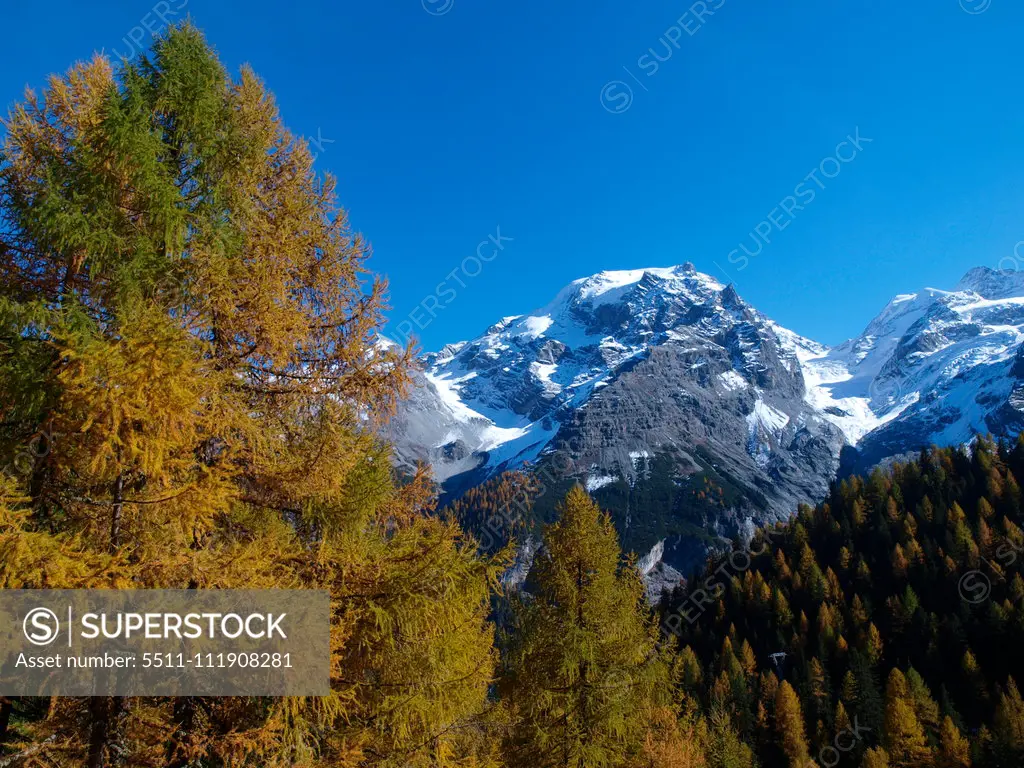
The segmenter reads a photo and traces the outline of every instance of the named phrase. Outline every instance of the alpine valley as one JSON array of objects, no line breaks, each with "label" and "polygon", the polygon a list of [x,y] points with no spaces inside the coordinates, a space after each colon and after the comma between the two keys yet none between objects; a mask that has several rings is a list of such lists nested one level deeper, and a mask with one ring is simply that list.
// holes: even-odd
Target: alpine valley
[{"label": "alpine valley", "polygon": [[474,340],[449,345],[423,358],[414,389],[389,427],[399,465],[407,469],[425,461],[451,501],[507,472],[527,467],[546,478],[546,491],[533,506],[538,521],[550,517],[555,502],[572,485],[580,482],[613,517],[625,548],[645,555],[640,564],[652,584],[672,583],[726,537],[748,537],[759,524],[791,517],[800,504],[820,501],[837,475],[863,471],[927,447],[965,444],[981,432],[1009,438],[1024,428],[1024,274],[980,267],[969,271],[951,291],[928,288],[892,299],[858,337],[831,348],[784,329],[743,300],[733,288],[686,265],[603,273],[575,281],[537,312],[502,319]]}]

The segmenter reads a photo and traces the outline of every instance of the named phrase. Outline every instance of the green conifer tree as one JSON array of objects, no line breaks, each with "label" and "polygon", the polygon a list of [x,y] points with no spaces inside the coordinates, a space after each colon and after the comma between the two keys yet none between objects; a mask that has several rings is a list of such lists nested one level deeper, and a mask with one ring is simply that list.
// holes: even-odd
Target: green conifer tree
[{"label": "green conifer tree", "polygon": [[544,531],[544,546],[536,561],[532,593],[518,603],[516,634],[504,678],[515,726],[508,750],[514,762],[525,766],[556,765],[578,768],[602,768],[622,765],[643,743],[652,711],[669,700],[671,684],[668,668],[656,652],[657,627],[649,614],[640,577],[633,562],[622,560],[617,537],[609,517],[578,486],[571,491],[560,508],[560,519]]}]

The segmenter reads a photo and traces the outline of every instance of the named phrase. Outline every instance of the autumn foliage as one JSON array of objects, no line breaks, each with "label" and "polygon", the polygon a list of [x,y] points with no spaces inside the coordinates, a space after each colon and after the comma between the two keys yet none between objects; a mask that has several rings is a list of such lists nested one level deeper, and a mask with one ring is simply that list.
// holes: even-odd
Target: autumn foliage
[{"label": "autumn foliage", "polygon": [[[423,476],[398,486],[372,424],[387,415],[407,382],[408,351],[377,345],[387,285],[367,272],[369,249],[334,202],[334,181],[315,175],[307,146],[284,129],[270,94],[248,68],[232,81],[195,28],[173,28],[145,57],[115,67],[103,57],[76,66],[15,106],[6,121],[0,168],[0,457],[11,469],[0,487],[0,585],[4,588],[328,588],[332,595],[332,696],[321,699],[65,699],[0,702],[0,744],[38,765],[416,765],[488,763],[469,724],[484,709],[496,659],[487,614],[497,563],[480,559],[456,526],[430,515],[431,493]],[[28,462],[15,460],[42,432],[52,437]]]}]

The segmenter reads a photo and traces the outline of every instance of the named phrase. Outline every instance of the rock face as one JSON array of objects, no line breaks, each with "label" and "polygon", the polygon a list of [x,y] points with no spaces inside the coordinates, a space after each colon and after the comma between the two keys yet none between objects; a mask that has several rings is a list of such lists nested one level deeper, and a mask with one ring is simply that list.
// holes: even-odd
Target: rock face
[{"label": "rock face", "polygon": [[[778,326],[745,302],[732,288],[686,264],[676,267],[601,273],[569,284],[546,307],[529,315],[504,318],[473,341],[452,345],[424,359],[418,387],[392,425],[390,435],[401,465],[426,461],[451,495],[504,471],[528,463],[543,466],[559,455],[558,476],[567,485],[581,481],[614,516],[625,546],[683,569],[718,536],[749,532],[755,524],[792,515],[798,503],[821,499],[840,466],[860,470],[922,446],[966,442],[978,431],[1012,436],[1024,427],[1024,276],[981,268],[970,271],[952,292],[933,289],[896,297],[857,338],[831,349]],[[644,564],[651,573],[664,571],[657,562]]]}]

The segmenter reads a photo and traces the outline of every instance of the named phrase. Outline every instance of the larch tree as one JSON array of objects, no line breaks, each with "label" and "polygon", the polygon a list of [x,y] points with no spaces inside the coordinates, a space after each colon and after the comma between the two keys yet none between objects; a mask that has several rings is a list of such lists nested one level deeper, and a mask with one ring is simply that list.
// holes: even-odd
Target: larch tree
[{"label": "larch tree", "polygon": [[777,689],[775,703],[775,727],[779,745],[791,768],[807,768],[815,765],[810,759],[802,710],[799,699],[789,682],[783,680]]},{"label": "larch tree", "polygon": [[933,752],[929,745],[925,732],[916,714],[911,692],[905,676],[899,669],[892,669],[887,684],[883,742],[890,764],[894,768],[914,768],[918,766],[932,764]]},{"label": "larch tree", "polygon": [[1019,761],[1024,758],[1024,702],[1014,680],[1010,678],[1007,682],[1005,689],[1000,692],[995,715],[995,732],[997,749],[1002,757],[1009,761]]},{"label": "larch tree", "polygon": [[947,716],[943,719],[940,729],[940,746],[936,761],[936,768],[970,768],[972,764],[970,752],[970,745],[967,739],[963,737],[951,717]]},{"label": "larch tree", "polygon": [[884,749],[880,748],[867,749],[861,763],[861,768],[890,768],[890,764],[888,756]]},{"label": "larch tree", "polygon": [[[544,545],[537,558],[528,594],[518,602],[515,631],[504,677],[504,687],[513,717],[513,730],[508,742],[509,757],[518,765],[593,768],[622,766],[642,752],[657,753],[658,747],[646,741],[651,724],[662,719],[651,715],[671,701],[672,678],[657,649],[657,627],[646,604],[643,583],[633,561],[624,561],[610,520],[579,486],[571,490],[561,507],[561,519],[544,530]],[[674,727],[657,729],[674,733]]]},{"label": "larch tree", "polygon": [[147,54],[115,66],[101,55],[51,79],[41,95],[30,90],[5,121],[0,169],[0,462],[7,464],[42,433],[53,436],[46,450],[0,489],[0,588],[328,588],[332,596],[332,695],[316,699],[56,699],[37,716],[0,722],[0,743],[33,750],[33,759],[63,765],[450,765],[491,758],[470,725],[484,705],[496,662],[487,606],[498,563],[479,560],[457,527],[430,516],[431,495],[423,475],[399,488],[374,426],[389,413],[406,385],[410,351],[378,343],[387,285],[368,271],[369,249],[336,204],[334,180],[316,175],[308,148],[283,126],[272,97],[248,67],[232,80],[198,31],[187,25],[170,29]]}]

